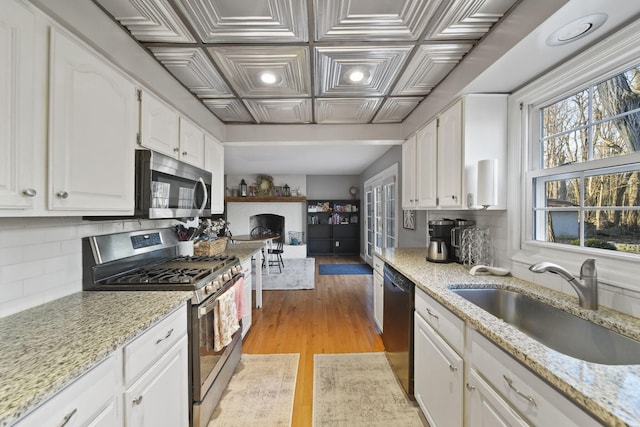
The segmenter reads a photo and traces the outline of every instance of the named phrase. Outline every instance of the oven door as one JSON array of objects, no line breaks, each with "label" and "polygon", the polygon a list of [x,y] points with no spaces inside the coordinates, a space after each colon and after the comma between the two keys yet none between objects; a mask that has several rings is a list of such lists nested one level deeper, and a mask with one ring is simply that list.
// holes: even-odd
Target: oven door
[{"label": "oven door", "polygon": [[239,282],[240,288],[243,280],[242,275],[238,275],[224,285],[223,292],[216,293],[213,297],[209,298],[199,305],[192,307],[192,325],[193,337],[192,341],[193,397],[194,401],[202,401],[221,371],[225,367],[225,363],[241,339],[241,325],[233,332],[231,341],[222,348],[216,349],[214,328],[219,327],[218,311],[216,308],[221,297]]}]

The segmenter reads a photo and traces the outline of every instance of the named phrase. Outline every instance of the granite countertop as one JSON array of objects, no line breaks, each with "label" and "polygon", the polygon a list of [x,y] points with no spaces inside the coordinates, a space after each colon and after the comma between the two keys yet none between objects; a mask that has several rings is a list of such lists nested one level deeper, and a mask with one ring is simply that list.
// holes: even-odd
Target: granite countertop
[{"label": "granite countertop", "polygon": [[499,287],[518,291],[640,341],[640,319],[601,307],[596,312],[579,308],[577,298],[510,276],[471,276],[466,267],[455,264],[439,264],[426,262],[426,248],[398,248],[384,250],[378,256],[414,282],[418,288],[424,291],[545,380],[589,412],[605,425],[640,425],[640,365],[605,365],[587,362],[560,353],[545,346],[449,290],[448,286],[463,287]]},{"label": "granite countertop", "polygon": [[224,252],[225,255],[233,256],[237,256],[241,262],[247,258],[252,256],[263,248],[264,248],[264,243],[241,242],[243,243],[228,243]]},{"label": "granite countertop", "polygon": [[79,292],[0,319],[0,426],[6,426],[60,390],[67,384],[80,376],[124,344],[129,342],[191,298],[193,292],[152,292],[148,291],[134,292],[128,291],[114,292],[102,291],[98,292]]}]

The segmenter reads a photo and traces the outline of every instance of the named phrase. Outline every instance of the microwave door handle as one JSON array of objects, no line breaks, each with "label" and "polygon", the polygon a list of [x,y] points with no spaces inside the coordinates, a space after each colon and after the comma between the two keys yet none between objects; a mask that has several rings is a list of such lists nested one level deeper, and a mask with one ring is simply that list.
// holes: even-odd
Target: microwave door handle
[{"label": "microwave door handle", "polygon": [[203,202],[198,211],[200,215],[203,213],[205,208],[206,208],[208,200],[208,193],[207,189],[206,184],[202,178],[199,178],[198,181],[202,186],[204,194],[204,197]]}]

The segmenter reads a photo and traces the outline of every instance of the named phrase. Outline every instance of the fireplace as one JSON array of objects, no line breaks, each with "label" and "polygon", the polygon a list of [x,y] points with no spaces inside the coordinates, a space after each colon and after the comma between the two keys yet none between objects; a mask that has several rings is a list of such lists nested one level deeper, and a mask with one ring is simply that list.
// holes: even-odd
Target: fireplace
[{"label": "fireplace", "polygon": [[267,233],[277,233],[281,236],[279,240],[284,240],[285,221],[285,217],[277,214],[266,213],[264,214],[258,214],[250,216],[249,221],[249,226],[251,234],[253,234],[255,229],[257,231],[261,230]]}]

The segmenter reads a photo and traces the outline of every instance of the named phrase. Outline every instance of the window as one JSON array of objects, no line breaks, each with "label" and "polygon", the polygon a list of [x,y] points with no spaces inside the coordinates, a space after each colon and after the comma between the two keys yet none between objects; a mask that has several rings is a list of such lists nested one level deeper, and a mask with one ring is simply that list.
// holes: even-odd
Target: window
[{"label": "window", "polygon": [[640,254],[640,65],[580,89],[561,99],[536,108],[533,113],[539,128],[533,140],[538,142],[532,153],[533,163],[528,176],[533,189],[532,238],[536,241]]}]

